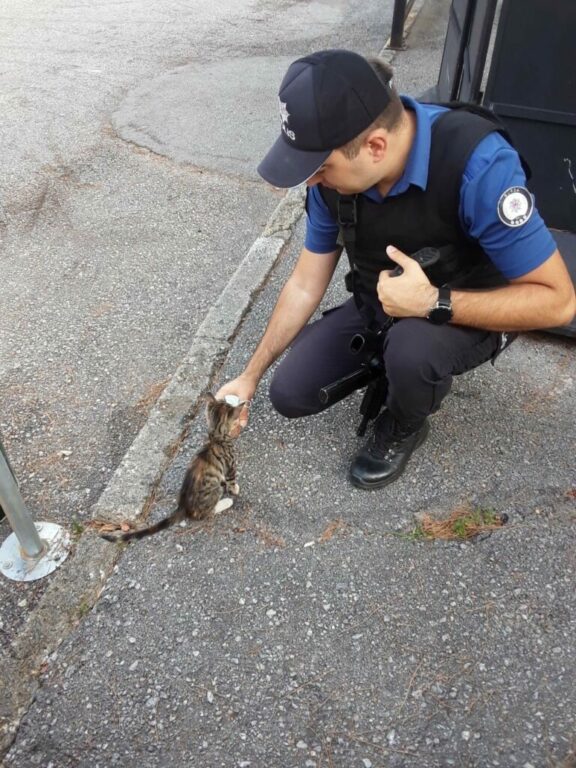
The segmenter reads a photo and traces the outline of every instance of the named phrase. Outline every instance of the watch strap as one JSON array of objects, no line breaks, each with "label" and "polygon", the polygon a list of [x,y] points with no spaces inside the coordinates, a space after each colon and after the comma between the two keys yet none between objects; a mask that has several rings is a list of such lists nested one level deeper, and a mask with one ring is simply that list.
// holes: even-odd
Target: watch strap
[{"label": "watch strap", "polygon": [[437,302],[435,306],[444,306],[451,309],[451,290],[449,286],[441,286],[438,290],[438,297]]},{"label": "watch strap", "polygon": [[447,286],[442,286],[438,288],[438,297],[436,302],[432,308],[428,311],[427,319],[434,324],[443,324],[449,322],[452,318],[451,289]]}]

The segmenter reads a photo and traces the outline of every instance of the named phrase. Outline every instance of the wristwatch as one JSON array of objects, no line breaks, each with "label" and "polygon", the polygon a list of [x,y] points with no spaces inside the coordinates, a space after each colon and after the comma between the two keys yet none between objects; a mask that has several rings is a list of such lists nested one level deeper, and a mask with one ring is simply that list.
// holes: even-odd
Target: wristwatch
[{"label": "wristwatch", "polygon": [[437,325],[444,324],[450,321],[453,316],[451,299],[450,295],[451,293],[450,288],[446,286],[443,286],[438,289],[438,298],[434,306],[429,310],[427,318],[430,322]]}]

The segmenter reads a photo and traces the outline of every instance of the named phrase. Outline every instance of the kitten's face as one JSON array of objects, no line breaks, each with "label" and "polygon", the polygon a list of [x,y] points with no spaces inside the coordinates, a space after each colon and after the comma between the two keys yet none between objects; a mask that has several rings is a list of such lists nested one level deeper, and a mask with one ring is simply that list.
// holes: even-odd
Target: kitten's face
[{"label": "kitten's face", "polygon": [[241,430],[240,421],[240,417],[244,404],[234,407],[223,401],[216,400],[211,394],[208,399],[207,412],[207,416],[209,429],[219,435],[223,436],[227,435],[233,438],[237,437]]}]

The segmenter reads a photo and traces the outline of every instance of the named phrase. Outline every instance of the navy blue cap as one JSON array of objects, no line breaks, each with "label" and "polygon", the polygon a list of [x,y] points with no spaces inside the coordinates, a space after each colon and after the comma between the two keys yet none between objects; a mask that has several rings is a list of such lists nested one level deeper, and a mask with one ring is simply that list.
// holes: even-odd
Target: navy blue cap
[{"label": "navy blue cap", "polygon": [[334,49],[317,52],[299,59],[291,64],[281,84],[279,92],[281,127],[281,134],[258,167],[259,174],[272,185],[283,188],[296,186],[313,176],[333,150],[341,147],[360,134],[382,113],[390,101],[390,91],[365,58],[351,51]]}]

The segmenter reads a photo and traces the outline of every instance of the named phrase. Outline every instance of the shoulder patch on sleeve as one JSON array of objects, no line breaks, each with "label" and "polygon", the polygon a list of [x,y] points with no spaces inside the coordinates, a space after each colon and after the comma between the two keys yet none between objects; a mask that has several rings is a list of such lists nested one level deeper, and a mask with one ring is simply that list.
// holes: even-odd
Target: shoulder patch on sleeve
[{"label": "shoulder patch on sleeve", "polygon": [[509,227],[519,227],[528,221],[532,214],[534,209],[534,200],[529,190],[524,187],[518,186],[508,188],[503,192],[499,199],[497,207],[498,217],[503,224]]}]

